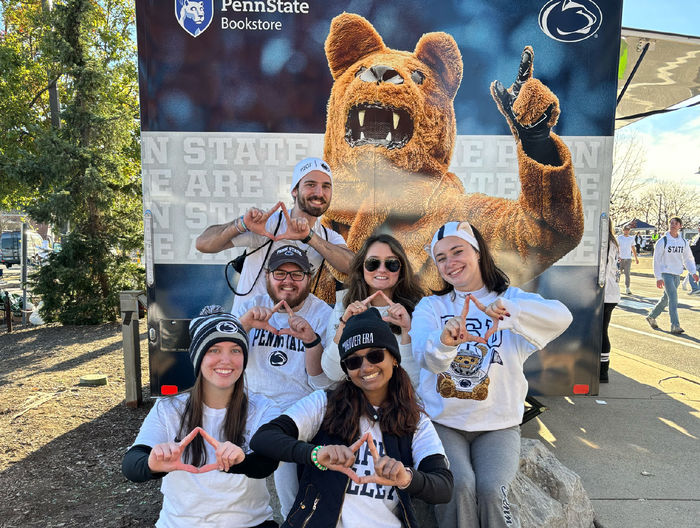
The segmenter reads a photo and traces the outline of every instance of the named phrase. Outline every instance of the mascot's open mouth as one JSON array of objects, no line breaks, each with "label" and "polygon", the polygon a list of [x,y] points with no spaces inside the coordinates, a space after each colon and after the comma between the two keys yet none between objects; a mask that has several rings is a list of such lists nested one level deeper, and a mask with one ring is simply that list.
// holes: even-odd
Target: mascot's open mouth
[{"label": "mascot's open mouth", "polygon": [[382,146],[388,149],[403,148],[411,138],[413,131],[413,122],[410,116],[406,111],[389,107],[376,103],[357,105],[349,110],[346,125],[345,139],[351,147],[366,145]]}]

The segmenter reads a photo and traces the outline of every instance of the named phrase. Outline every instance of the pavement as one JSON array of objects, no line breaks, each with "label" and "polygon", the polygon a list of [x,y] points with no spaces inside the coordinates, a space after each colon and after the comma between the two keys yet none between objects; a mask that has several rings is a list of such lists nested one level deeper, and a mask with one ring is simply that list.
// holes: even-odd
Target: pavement
[{"label": "pavement", "polygon": [[694,374],[700,365],[700,329],[700,298],[688,295],[679,288],[680,320],[687,333],[680,337],[669,334],[668,313],[659,317],[660,331],[653,331],[644,320],[644,315],[662,293],[655,288],[649,256],[633,267],[631,288],[635,295],[624,295],[621,303],[613,312],[610,336],[612,344],[609,384],[601,384],[598,396],[538,397],[550,410],[523,426],[523,436],[540,439],[563,464],[579,475],[592,502],[600,526],[607,528],[665,527],[683,528],[700,527],[700,377]]}]

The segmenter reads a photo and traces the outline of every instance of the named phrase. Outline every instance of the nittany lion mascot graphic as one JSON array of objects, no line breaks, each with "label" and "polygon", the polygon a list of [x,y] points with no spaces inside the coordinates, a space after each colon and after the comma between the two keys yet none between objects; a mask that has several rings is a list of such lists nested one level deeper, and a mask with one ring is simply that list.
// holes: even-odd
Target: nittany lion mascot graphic
[{"label": "nittany lion mascot graphic", "polygon": [[175,0],[175,11],[177,20],[181,27],[191,35],[196,37],[208,28],[213,18],[213,5],[212,0]]},{"label": "nittany lion mascot graphic", "polygon": [[[390,232],[401,241],[424,287],[437,289],[442,283],[430,256],[424,250],[436,230],[447,221],[467,220],[478,228],[494,250],[497,261],[516,286],[534,278],[579,244],[583,231],[583,212],[580,193],[575,180],[569,148],[551,130],[560,115],[558,99],[544,84],[532,77],[534,52],[526,46],[515,82],[508,90],[497,80],[490,86],[493,99],[510,126],[516,144],[521,190],[517,201],[466,192],[458,176],[448,171],[457,135],[453,101],[462,80],[463,60],[454,38],[443,32],[423,34],[413,52],[389,49],[369,21],[357,15],[344,13],[334,18],[324,47],[334,83],[329,100],[323,153],[333,172],[334,196],[323,222],[342,234],[351,250],[357,251],[368,236],[379,231]],[[332,299],[334,285],[326,273],[317,295]],[[333,271],[339,280],[345,278]]]},{"label": "nittany lion mascot graphic", "polygon": [[455,358],[450,365],[450,371],[438,374],[436,390],[443,398],[451,398],[485,400],[488,395],[488,388],[490,381],[488,374],[489,368],[492,363],[503,364],[501,357],[496,350],[480,344],[473,348],[463,343],[458,350]]}]

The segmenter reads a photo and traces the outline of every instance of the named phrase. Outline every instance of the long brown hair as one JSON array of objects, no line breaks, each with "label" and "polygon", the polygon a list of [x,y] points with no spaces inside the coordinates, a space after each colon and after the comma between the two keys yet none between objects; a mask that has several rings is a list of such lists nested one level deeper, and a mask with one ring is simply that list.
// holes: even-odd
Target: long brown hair
[{"label": "long brown hair", "polygon": [[[497,266],[490,250],[486,242],[481,234],[475,226],[471,225],[475,237],[480,249],[478,252],[480,256],[479,263],[479,268],[482,280],[487,290],[495,292],[499,294],[504,292],[510,284],[510,280],[506,273]],[[437,291],[433,290],[434,295],[443,295],[454,291],[454,286],[441,278],[443,282],[443,287]]]},{"label": "long brown hair", "polygon": [[[350,380],[346,380],[328,394],[328,403],[321,428],[331,434],[339,436],[348,445],[356,440],[360,435],[360,418],[364,415],[370,418],[374,413],[374,409],[366,397],[363,391]],[[405,436],[415,433],[423,407],[418,401],[409,377],[404,369],[399,365],[393,369],[393,373],[388,383],[388,392],[387,399],[383,402],[378,410],[380,428],[382,432],[400,436]]]},{"label": "long brown hair", "polygon": [[[397,282],[393,288],[391,298],[393,302],[403,304],[410,316],[418,302],[423,296],[423,292],[414,273],[409,260],[400,242],[393,236],[383,233],[370,236],[364,243],[351,262],[348,276],[345,286],[347,290],[344,300],[345,309],[353,302],[363,300],[369,296],[369,289],[364,278],[364,263],[370,246],[377,242],[387,244],[400,261],[401,265]],[[393,327],[393,332],[397,333]]]},{"label": "long brown hair", "polygon": [[608,224],[609,228],[608,241],[608,250],[609,252],[610,244],[613,243],[619,250],[619,244],[614,232],[611,218],[609,218]]},{"label": "long brown hair", "polygon": [[[244,371],[235,383],[231,396],[227,405],[226,412],[222,429],[223,439],[242,447],[244,442],[244,433],[247,419],[248,407],[248,399],[245,387]],[[204,399],[204,389],[203,376],[200,372],[189,394],[181,418],[178,438],[175,441],[179,441],[195,428],[202,426]],[[206,463],[206,452],[204,446],[204,441],[201,435],[197,435],[185,449],[183,460],[197,467]],[[208,431],[212,436],[216,436],[216,432]]]}]

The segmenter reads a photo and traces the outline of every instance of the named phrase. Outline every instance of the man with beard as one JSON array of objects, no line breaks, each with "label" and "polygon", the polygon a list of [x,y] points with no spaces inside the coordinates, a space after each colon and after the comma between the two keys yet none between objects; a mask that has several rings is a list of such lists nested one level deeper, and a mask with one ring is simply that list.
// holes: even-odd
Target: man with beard
[{"label": "man with beard", "polygon": [[[249,357],[246,371],[247,385],[250,391],[261,394],[274,402],[283,411],[315,390],[327,388],[331,382],[322,371],[321,360],[323,345],[320,336],[325,334],[332,310],[326,303],[310,293],[312,268],[305,252],[294,245],[285,245],[271,252],[266,273],[267,294],[253,297],[240,304],[233,312],[249,335]],[[294,503],[298,486],[295,464],[282,464],[275,473],[275,485],[280,501],[282,514],[285,518]]]},{"label": "man with beard", "polygon": [[[282,201],[266,212],[254,207],[241,216],[228,223],[210,226],[197,238],[196,249],[204,253],[216,253],[232,247],[245,247],[248,254],[245,260],[237,286],[237,294],[234,299],[233,313],[237,312],[238,307],[249,298],[264,293],[265,287],[262,273],[268,254],[277,250],[281,245],[290,243],[307,252],[310,263],[314,269],[320,270],[323,259],[342,273],[347,273],[353,254],[340,234],[321,225],[320,217],[329,207],[332,196],[332,176],[329,166],[320,158],[306,158],[295,165],[290,192],[294,200],[294,207],[288,213]],[[272,240],[272,248],[264,245]]]}]

